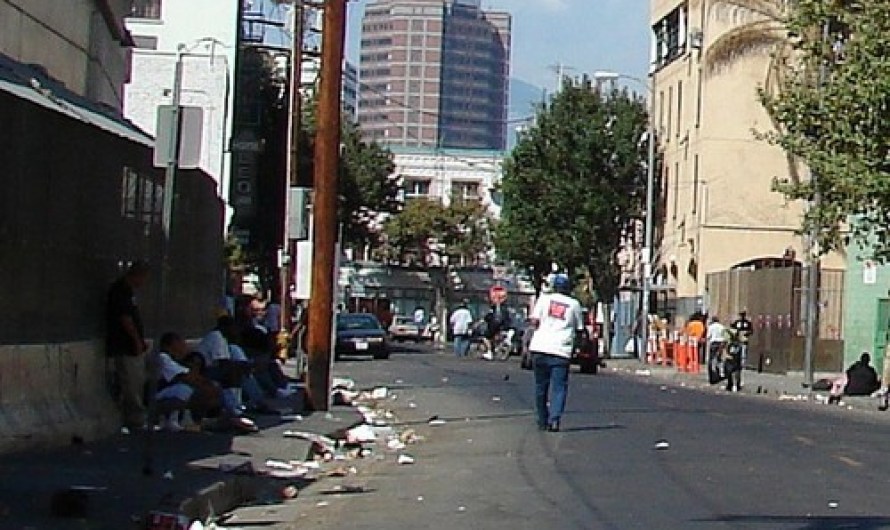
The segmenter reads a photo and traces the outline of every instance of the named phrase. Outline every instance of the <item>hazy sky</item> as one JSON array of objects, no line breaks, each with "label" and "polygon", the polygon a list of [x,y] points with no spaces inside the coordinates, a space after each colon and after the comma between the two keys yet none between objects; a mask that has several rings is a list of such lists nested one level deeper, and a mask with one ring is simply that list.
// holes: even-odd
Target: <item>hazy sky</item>
[{"label": "hazy sky", "polygon": [[[549,67],[559,62],[574,69],[566,73],[571,75],[599,70],[608,70],[644,78],[646,74],[649,50],[648,23],[649,0],[483,0],[483,7],[505,10],[513,14],[512,75],[524,81],[549,89],[554,87],[557,75]],[[357,49],[360,36],[360,21],[364,6],[371,0],[349,1],[350,19],[347,50],[351,60],[357,61]]]}]

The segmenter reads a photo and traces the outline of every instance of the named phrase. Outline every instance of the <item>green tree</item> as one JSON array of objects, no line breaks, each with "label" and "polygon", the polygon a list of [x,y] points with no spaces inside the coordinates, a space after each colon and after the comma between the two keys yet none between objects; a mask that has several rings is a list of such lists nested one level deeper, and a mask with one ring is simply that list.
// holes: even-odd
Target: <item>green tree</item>
[{"label": "green tree", "polygon": [[[392,154],[387,148],[375,142],[363,140],[359,126],[345,117],[342,121],[340,167],[338,185],[339,200],[338,215],[346,245],[362,250],[369,245],[373,247],[379,244],[379,221],[381,217],[398,212],[402,204],[398,200],[400,189]],[[311,95],[303,100],[300,139],[300,180],[302,185],[311,187],[313,183],[315,126],[316,122],[316,98]]]},{"label": "green tree", "polygon": [[[795,6],[791,26],[799,56],[778,95],[762,94],[763,101],[772,116],[783,125],[780,131],[763,136],[805,162],[815,177],[803,182],[778,178],[775,186],[789,198],[810,201],[811,205],[804,216],[803,230],[816,233],[819,253],[843,250],[851,238],[872,248],[876,259],[886,262],[890,255],[890,241],[887,237],[887,227],[890,220],[890,121],[886,120],[890,98],[890,0],[834,2],[799,0]],[[828,28],[826,39],[822,28]]]},{"label": "green tree", "polygon": [[503,218],[497,229],[496,248],[504,257],[530,269],[538,283],[554,263],[587,279],[589,290],[601,299],[611,300],[618,288],[619,273],[615,257],[630,223],[641,216],[645,186],[644,164],[646,149],[643,139],[648,116],[642,99],[624,90],[597,91],[587,79],[569,84],[538,112],[535,125],[524,134],[506,162],[503,182],[504,204]]},{"label": "green tree", "polygon": [[484,206],[477,201],[452,202],[448,207],[437,201],[424,199],[412,199],[407,201],[403,210],[387,219],[383,226],[384,242],[382,254],[387,261],[410,264],[414,263],[428,264],[446,257],[456,263],[475,263],[479,257],[491,248],[491,218]]}]

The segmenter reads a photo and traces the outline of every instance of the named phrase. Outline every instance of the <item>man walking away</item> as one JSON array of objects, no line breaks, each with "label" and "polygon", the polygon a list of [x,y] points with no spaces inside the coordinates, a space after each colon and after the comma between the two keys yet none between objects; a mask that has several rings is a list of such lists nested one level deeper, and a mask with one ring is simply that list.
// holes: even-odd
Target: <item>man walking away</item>
[{"label": "man walking away", "polygon": [[747,317],[747,313],[746,309],[742,309],[739,313],[739,317],[732,323],[730,327],[736,334],[736,339],[738,343],[740,359],[739,360],[739,385],[742,386],[742,373],[747,365],[749,340],[754,330],[752,322]]},{"label": "man walking away", "polygon": [[138,289],[145,285],[149,276],[149,267],[145,262],[137,261],[131,264],[124,276],[115,281],[108,290],[106,304],[106,355],[113,360],[115,376],[120,389],[120,401],[124,427],[128,429],[138,429],[144,427],[146,409],[144,401],[144,390],[146,379],[146,357],[147,345],[144,339],[144,329],[135,294]]},{"label": "man walking away", "polygon": [[531,327],[535,330],[530,343],[529,348],[533,356],[533,363],[536,393],[537,424],[539,429],[558,433],[567,397],[570,362],[575,343],[576,332],[583,330],[584,322],[580,303],[569,295],[570,283],[568,276],[560,274],[554,278],[552,284],[554,292],[542,295],[535,305],[530,319]]},{"label": "man walking away", "polygon": [[466,357],[469,353],[471,325],[473,321],[473,316],[467,307],[467,303],[464,299],[461,303],[458,309],[453,312],[450,318],[450,324],[452,331],[455,356],[459,357]]}]

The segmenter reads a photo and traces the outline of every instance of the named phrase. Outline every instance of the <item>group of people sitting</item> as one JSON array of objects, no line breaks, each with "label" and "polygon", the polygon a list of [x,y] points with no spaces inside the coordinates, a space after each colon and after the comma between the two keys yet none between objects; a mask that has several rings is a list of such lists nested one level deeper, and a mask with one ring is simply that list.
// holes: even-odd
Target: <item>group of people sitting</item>
[{"label": "group of people sitting", "polygon": [[277,412],[268,403],[269,398],[289,396],[288,380],[274,355],[275,335],[264,323],[266,309],[258,299],[243,304],[235,317],[227,313],[219,317],[215,326],[193,351],[179,334],[172,332],[165,333],[160,340],[156,366],[157,388],[154,398],[156,411],[163,419],[162,426],[169,431],[183,431],[183,416],[190,416],[192,422],[199,423],[205,418],[217,417],[219,426],[249,433],[257,429],[255,423],[245,416],[245,412],[266,413]]}]

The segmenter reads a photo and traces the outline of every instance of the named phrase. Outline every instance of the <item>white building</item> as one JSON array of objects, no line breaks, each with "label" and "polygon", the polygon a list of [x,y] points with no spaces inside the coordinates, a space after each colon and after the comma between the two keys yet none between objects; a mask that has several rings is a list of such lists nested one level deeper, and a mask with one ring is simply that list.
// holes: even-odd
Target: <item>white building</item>
[{"label": "white building", "polygon": [[126,117],[151,134],[157,135],[157,106],[171,104],[177,49],[184,47],[181,105],[202,107],[204,126],[202,140],[201,168],[217,180],[219,196],[228,197],[230,169],[230,156],[227,149],[231,135],[232,113],[232,91],[237,40],[238,0],[135,0],[133,11],[125,22],[137,46],[133,52],[131,79],[125,90],[124,110]]},{"label": "white building", "polygon": [[466,200],[478,200],[487,207],[495,218],[499,218],[502,202],[496,189],[502,178],[505,153],[500,151],[422,148],[389,146],[394,155],[395,171],[403,180],[404,198],[424,197],[437,199],[448,205],[454,197]]}]

